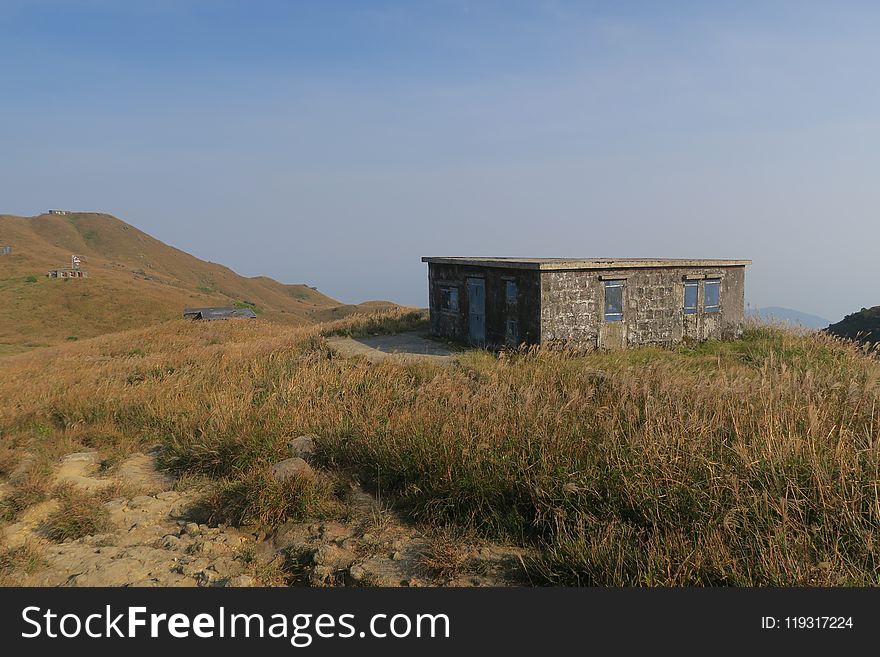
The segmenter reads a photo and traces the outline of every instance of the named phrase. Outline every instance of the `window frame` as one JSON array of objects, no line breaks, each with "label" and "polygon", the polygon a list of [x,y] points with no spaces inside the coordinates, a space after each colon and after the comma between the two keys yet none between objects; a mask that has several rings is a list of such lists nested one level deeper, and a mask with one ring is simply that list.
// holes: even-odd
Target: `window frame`
[{"label": "window frame", "polygon": [[[518,285],[516,280],[512,279],[505,279],[505,299],[507,305],[516,305],[518,301]],[[513,295],[511,298],[511,288],[513,291]]]},{"label": "window frame", "polygon": [[[683,308],[683,313],[686,315],[694,315],[698,314],[700,306],[700,280],[686,280],[683,284],[684,291]],[[695,296],[693,300],[693,306],[688,306],[688,290],[690,289],[694,290]]]},{"label": "window frame", "polygon": [[[438,285],[438,303],[437,301],[438,310],[443,313],[459,315],[461,311],[459,287],[454,284],[442,283]],[[443,305],[448,299],[449,305]],[[451,303],[454,299],[454,308],[452,303]],[[448,296],[444,293],[448,292]]]},{"label": "window frame", "polygon": [[[505,341],[507,346],[514,347],[518,346],[520,341],[519,332],[519,322],[517,318],[508,317],[505,322]],[[514,330],[511,330],[512,326]]]},{"label": "window frame", "polygon": [[[721,278],[719,277],[709,278],[703,280],[703,299],[702,308],[704,313],[710,313],[712,314],[721,312]],[[715,295],[715,299],[716,303],[711,305],[707,304],[707,289],[709,285],[717,286],[717,291]]]},{"label": "window frame", "polygon": [[[625,307],[625,297],[626,279],[607,279],[603,280],[603,321],[608,322],[624,321]],[[609,312],[609,300],[608,293],[609,289],[619,289],[619,312]]]}]

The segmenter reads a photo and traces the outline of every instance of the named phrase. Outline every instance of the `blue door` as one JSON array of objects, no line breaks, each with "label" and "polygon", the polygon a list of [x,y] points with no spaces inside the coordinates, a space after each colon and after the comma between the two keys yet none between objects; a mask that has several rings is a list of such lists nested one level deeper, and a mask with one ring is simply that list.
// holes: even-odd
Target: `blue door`
[{"label": "blue door", "polygon": [[484,279],[478,278],[467,278],[469,317],[469,334],[470,342],[474,344],[480,345],[484,344],[486,339],[485,318],[485,283]]}]

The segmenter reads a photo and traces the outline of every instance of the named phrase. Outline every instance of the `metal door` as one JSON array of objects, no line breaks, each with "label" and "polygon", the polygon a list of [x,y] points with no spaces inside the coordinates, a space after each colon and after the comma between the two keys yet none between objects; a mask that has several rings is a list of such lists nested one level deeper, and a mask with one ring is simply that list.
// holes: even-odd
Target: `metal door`
[{"label": "metal door", "polygon": [[485,318],[485,281],[481,278],[467,278],[468,302],[469,326],[469,338],[471,343],[479,345],[485,344],[486,337]]}]

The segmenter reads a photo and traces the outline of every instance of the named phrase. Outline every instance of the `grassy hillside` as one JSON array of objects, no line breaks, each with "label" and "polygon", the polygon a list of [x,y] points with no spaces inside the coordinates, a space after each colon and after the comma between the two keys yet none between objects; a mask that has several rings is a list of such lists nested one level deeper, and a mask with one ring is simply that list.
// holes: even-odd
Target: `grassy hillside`
[{"label": "grassy hillside", "polygon": [[[880,503],[880,360],[823,334],[798,335],[774,328],[750,327],[742,341],[583,354],[537,350],[520,353],[463,352],[454,365],[340,359],[329,352],[323,334],[356,331],[356,319],[330,325],[286,327],[265,322],[196,324],[181,321],[14,356],[0,360],[0,430],[9,462],[22,452],[60,454],[85,448],[123,454],[145,443],[163,442],[167,466],[185,475],[221,480],[224,490],[272,520],[319,511],[324,490],[297,488],[279,494],[264,476],[268,465],[287,456],[287,437],[316,432],[319,455],[328,469],[356,474],[423,524],[466,528],[532,546],[540,556],[526,564],[533,582],[604,585],[871,585],[880,584]],[[214,503],[228,504],[223,492]]]},{"label": "grassy hillside", "polygon": [[[178,318],[184,306],[250,304],[265,319],[288,324],[300,324],[340,317],[359,310],[374,310],[392,305],[376,301],[361,307],[344,305],[305,285],[285,285],[266,277],[246,278],[221,265],[205,262],[158,240],[110,215],[91,213],[75,213],[67,216],[45,215],[30,218],[0,215],[0,245],[12,245],[13,254],[0,256],[0,329],[0,354],[92,336]],[[71,253],[85,256],[90,279],[67,281],[46,279],[46,270],[69,265]]]}]

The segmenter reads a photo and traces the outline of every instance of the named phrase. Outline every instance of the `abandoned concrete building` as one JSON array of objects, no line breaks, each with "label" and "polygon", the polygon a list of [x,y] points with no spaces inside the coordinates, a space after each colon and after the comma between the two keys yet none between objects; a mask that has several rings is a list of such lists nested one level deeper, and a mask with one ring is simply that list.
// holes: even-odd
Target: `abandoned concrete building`
[{"label": "abandoned concrete building", "polygon": [[603,348],[616,348],[644,344],[673,344],[687,339],[734,338],[741,336],[744,319],[745,268],[751,260],[679,259],[598,259],[423,257],[428,265],[430,321],[432,334],[465,343],[494,347],[539,344],[566,344]]},{"label": "abandoned concrete building", "polygon": [[255,319],[258,315],[250,308],[224,307],[206,307],[202,308],[186,308],[183,314],[184,318],[195,320],[203,320],[208,321],[234,319]]}]

